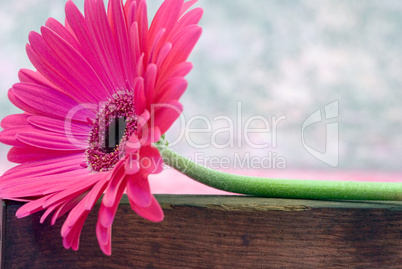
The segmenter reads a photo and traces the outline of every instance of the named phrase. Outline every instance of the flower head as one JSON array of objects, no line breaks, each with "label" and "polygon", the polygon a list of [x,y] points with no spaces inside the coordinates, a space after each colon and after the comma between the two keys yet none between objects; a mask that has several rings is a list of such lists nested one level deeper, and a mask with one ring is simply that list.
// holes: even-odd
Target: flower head
[{"label": "flower head", "polygon": [[132,209],[141,216],[155,222],[163,220],[163,212],[150,191],[147,175],[161,172],[163,162],[158,150],[152,144],[158,141],[180,114],[183,109],[178,100],[188,86],[184,76],[191,70],[192,64],[186,61],[201,34],[201,28],[197,25],[202,15],[202,9],[198,8],[187,11],[197,0],[165,0],[149,26],[148,25],[146,0],[128,0],[123,4],[121,0],[110,0],[106,10],[102,0],[85,0],[85,17],[70,0],[66,5],[66,19],[65,26],[50,17],[39,33],[31,32],[26,49],[29,59],[38,71],[21,70],[19,74],[20,81],[9,90],[8,96],[12,103],[25,112],[8,116],[1,121],[0,142],[13,146],[8,153],[9,160],[20,164],[5,173],[0,179],[0,198],[28,202],[16,212],[19,218],[45,209],[41,223],[52,213],[52,225],[61,215],[68,214],[61,231],[64,248],[78,249],[81,230],[89,213],[103,193],[96,229],[96,233],[100,247],[105,254],[111,255],[111,228],[121,196],[126,192]]}]

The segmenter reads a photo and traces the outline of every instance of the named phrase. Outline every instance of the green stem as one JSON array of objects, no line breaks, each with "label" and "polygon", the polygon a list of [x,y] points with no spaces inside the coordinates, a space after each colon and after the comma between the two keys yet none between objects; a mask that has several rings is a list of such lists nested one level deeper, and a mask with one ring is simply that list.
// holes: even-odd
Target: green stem
[{"label": "green stem", "polygon": [[263,178],[230,174],[210,169],[198,164],[160,144],[157,144],[165,163],[187,176],[199,182],[214,188],[235,193],[267,197],[313,199],[330,199],[353,200],[392,200],[397,201],[402,200],[402,183],[363,182],[345,181],[298,180],[276,179]]}]

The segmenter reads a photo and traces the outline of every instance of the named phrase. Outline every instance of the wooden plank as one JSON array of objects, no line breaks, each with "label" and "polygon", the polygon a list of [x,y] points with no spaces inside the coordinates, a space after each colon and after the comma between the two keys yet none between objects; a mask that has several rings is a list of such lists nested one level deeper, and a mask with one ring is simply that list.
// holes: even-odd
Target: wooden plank
[{"label": "wooden plank", "polygon": [[141,218],[131,211],[126,198],[122,199],[113,227],[113,236],[112,257],[104,256],[97,245],[95,233],[98,207],[91,213],[84,227],[79,251],[65,250],[62,246],[60,231],[62,221],[51,227],[49,223],[39,224],[40,213],[18,220],[14,217],[16,211],[21,204],[16,202],[5,202],[5,227],[7,231],[4,239],[3,268],[193,268],[331,268],[340,266],[351,268],[402,268],[402,202],[372,202],[322,201],[274,199],[234,196],[192,196],[158,195],[157,199],[165,210],[165,220],[161,223],[152,223]]}]

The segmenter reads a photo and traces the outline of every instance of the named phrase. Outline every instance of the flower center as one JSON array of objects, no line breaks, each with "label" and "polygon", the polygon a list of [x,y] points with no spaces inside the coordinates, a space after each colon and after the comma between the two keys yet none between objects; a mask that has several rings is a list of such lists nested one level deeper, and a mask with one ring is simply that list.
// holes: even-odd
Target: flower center
[{"label": "flower center", "polygon": [[133,97],[133,93],[125,91],[115,93],[109,101],[101,106],[95,120],[90,134],[88,147],[85,153],[86,153],[87,163],[90,170],[94,172],[102,172],[111,170],[114,166],[125,154],[125,145],[128,139],[137,129],[137,118],[135,112]]},{"label": "flower center", "polygon": [[103,150],[106,153],[112,153],[116,148],[116,147],[124,136],[126,129],[127,124],[125,115],[124,117],[117,117],[113,119],[110,123],[108,127],[105,131],[105,138]]}]

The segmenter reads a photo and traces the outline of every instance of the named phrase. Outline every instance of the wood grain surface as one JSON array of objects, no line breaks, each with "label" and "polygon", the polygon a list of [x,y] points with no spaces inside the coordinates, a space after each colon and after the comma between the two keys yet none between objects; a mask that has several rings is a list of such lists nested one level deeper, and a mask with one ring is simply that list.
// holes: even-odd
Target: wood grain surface
[{"label": "wood grain surface", "polygon": [[39,223],[40,213],[18,220],[13,216],[21,204],[16,202],[4,202],[2,209],[2,268],[342,268],[402,268],[402,202],[346,202],[274,199],[235,196],[190,196],[158,195],[157,198],[165,211],[165,220],[160,223],[152,223],[143,219],[132,212],[126,198],[122,199],[113,227],[112,256],[105,256],[98,248],[95,232],[98,206],[89,216],[82,233],[79,252],[63,249],[60,231],[63,219],[52,226],[47,222],[43,224]]}]

